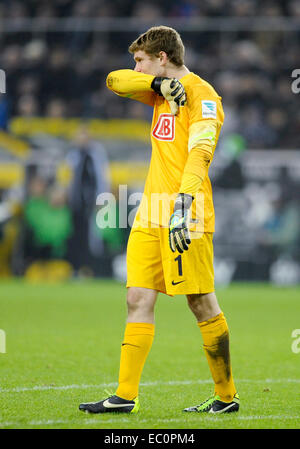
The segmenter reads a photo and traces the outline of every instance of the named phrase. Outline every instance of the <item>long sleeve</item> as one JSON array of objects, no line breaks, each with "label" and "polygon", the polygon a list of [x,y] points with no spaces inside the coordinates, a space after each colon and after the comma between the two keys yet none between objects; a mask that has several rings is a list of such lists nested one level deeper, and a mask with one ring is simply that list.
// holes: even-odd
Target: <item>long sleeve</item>
[{"label": "long sleeve", "polygon": [[206,176],[208,175],[208,169],[213,157],[213,151],[218,130],[218,125],[217,121],[209,120],[197,122],[190,127],[189,144],[189,155],[185,167],[181,182],[180,191],[182,193],[187,193],[193,196],[199,191],[201,184]]},{"label": "long sleeve", "polygon": [[208,175],[208,170],[214,154],[215,149],[224,119],[224,113],[221,101],[221,98],[209,84],[203,81],[187,92],[190,124],[189,125],[188,148],[188,155],[181,181],[180,193],[187,193],[193,196],[199,191],[204,180]]},{"label": "long sleeve", "polygon": [[122,69],[124,70],[119,70],[109,73],[106,80],[106,84],[108,88],[118,95],[124,97],[139,101],[148,105],[153,106],[155,99],[155,92],[151,88],[151,84],[155,76],[145,74],[128,69]]},{"label": "long sleeve", "polygon": [[200,148],[194,148],[190,154],[182,177],[180,189],[180,193],[184,193],[189,194],[193,196],[200,190],[200,187],[204,179],[208,174],[208,170],[211,158],[208,152]]}]

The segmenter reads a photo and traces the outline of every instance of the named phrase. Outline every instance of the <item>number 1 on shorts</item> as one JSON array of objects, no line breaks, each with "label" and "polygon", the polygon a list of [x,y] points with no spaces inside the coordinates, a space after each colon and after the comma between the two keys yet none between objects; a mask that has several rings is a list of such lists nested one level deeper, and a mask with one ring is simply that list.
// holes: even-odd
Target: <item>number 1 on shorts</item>
[{"label": "number 1 on shorts", "polygon": [[182,256],[180,255],[173,260],[178,261],[178,275],[181,276],[182,276]]}]

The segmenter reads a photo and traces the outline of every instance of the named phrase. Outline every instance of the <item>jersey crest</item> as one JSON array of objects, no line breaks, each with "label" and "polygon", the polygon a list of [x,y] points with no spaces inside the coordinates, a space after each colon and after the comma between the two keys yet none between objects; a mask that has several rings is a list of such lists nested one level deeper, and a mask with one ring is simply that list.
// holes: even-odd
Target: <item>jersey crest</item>
[{"label": "jersey crest", "polygon": [[155,125],[152,132],[153,137],[161,141],[173,141],[175,137],[175,116],[171,114],[165,113],[161,114],[160,114],[156,124]]}]

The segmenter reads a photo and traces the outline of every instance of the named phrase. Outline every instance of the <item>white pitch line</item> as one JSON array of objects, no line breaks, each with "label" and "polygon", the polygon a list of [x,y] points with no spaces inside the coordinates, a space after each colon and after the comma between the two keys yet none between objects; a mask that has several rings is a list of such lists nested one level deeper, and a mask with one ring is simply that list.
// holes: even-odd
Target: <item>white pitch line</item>
[{"label": "white pitch line", "polygon": [[10,389],[0,389],[0,393],[13,393],[18,392],[16,393],[31,391],[37,391],[58,390],[83,389],[98,388],[107,388],[112,387],[116,385],[116,383],[106,383],[104,384],[90,385],[82,384],[75,384],[59,386],[51,385],[47,385],[28,387],[17,387]]},{"label": "white pitch line", "polygon": [[[37,421],[33,420],[26,422],[11,421],[5,422],[0,422],[0,428],[4,428],[9,426],[18,425],[23,428],[25,426],[42,426],[62,424],[66,424],[71,423],[72,425],[76,424],[71,420],[39,420]],[[240,416],[234,416],[236,421],[246,421],[261,420],[265,419],[270,420],[299,420],[300,416],[274,415],[258,415]],[[103,425],[119,423],[121,422],[125,423],[129,423],[131,419],[122,418],[103,421],[101,422],[100,416],[99,419],[95,418],[81,420],[77,423],[83,425],[96,424]],[[206,416],[194,415],[187,418],[189,422],[192,421],[206,420],[206,423],[213,420],[214,421],[220,420],[220,416]],[[183,422],[183,418],[167,418],[165,419],[159,419],[155,424],[164,423],[174,423]],[[143,419],[138,420],[138,424],[149,423],[149,419]]]},{"label": "white pitch line", "polygon": [[[116,387],[118,383],[114,382],[115,383],[89,384],[75,384],[58,386],[52,385],[47,385],[28,387],[17,387],[9,389],[0,389],[0,393],[17,393],[31,391],[38,391],[59,390],[82,389],[105,388]],[[198,384],[208,384],[212,383],[212,379],[204,379],[202,380],[193,380],[171,381],[162,381],[144,382],[139,385],[147,387],[166,385],[167,386],[193,385]],[[236,383],[279,383],[300,383],[300,379],[272,379],[263,379],[259,380],[251,379],[242,379],[236,380]]]},{"label": "white pitch line", "polygon": [[[10,389],[0,389],[0,393],[8,393],[32,391],[62,390],[77,389],[107,388],[114,387],[118,386],[116,382],[112,383],[92,384],[75,384],[60,386],[51,385],[47,385],[28,387],[17,387]],[[171,385],[169,386],[176,385],[180,385],[201,384],[212,383],[212,380],[208,379],[206,380],[201,380],[191,381],[187,380],[181,381],[160,381],[146,382],[139,384],[142,386],[146,386],[146,387],[150,386]]]}]

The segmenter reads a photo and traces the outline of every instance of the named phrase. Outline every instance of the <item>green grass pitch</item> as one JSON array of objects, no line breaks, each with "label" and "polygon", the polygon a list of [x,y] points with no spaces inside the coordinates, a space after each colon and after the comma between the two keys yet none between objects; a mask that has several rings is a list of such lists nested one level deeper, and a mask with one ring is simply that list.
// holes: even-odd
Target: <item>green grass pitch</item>
[{"label": "green grass pitch", "polygon": [[30,285],[23,281],[0,282],[0,328],[6,332],[6,353],[0,353],[0,428],[31,429],[44,428],[163,429],[199,429],[300,428],[300,354],[292,351],[292,331],[300,328],[300,297],[298,288],[278,288],[262,284],[236,284],[216,290],[219,302],[229,324],[231,339],[231,355],[235,382],[242,401],[239,414],[214,416],[182,413],[182,409],[201,402],[211,395],[213,386],[203,350],[201,334],[183,296],[172,298],[159,294],[156,310],[156,336],[143,373],[140,389],[141,410],[137,415],[108,414],[104,415],[87,415],[78,410],[79,402],[100,400],[105,396],[104,389],[115,388],[118,375],[120,349],[126,318],[126,287],[120,283],[102,280],[78,282],[55,285]]}]

